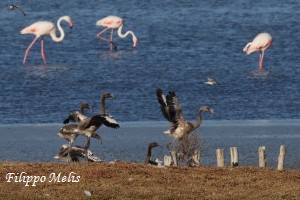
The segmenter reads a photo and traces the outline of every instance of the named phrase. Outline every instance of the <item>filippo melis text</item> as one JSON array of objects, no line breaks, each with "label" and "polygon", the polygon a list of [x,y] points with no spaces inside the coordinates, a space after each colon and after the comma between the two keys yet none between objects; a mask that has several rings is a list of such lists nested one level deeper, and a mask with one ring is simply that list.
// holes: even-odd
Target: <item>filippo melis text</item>
[{"label": "filippo melis text", "polygon": [[81,177],[74,172],[71,172],[67,174],[62,174],[61,172],[57,173],[51,173],[48,175],[44,175],[40,176],[36,175],[29,175],[25,172],[20,172],[22,173],[7,173],[5,179],[6,177],[6,182],[19,183],[24,183],[25,186],[35,186],[39,183],[49,182],[56,183],[75,183],[79,182],[80,178]]}]

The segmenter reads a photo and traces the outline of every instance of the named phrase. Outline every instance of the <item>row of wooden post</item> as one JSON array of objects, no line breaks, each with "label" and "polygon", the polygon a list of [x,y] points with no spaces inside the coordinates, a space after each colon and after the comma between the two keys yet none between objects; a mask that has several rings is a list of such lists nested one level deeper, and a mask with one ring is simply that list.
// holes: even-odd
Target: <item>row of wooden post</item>
[{"label": "row of wooden post", "polygon": [[[262,146],[258,148],[259,160],[259,167],[266,167],[266,147],[264,146]],[[281,145],[280,147],[280,151],[278,159],[278,164],[277,169],[279,170],[283,170],[284,168],[284,159],[286,150],[284,145]],[[233,167],[238,166],[238,154],[237,147],[230,147],[231,161],[231,166]],[[217,166],[219,167],[223,167],[224,165],[224,149],[217,149],[216,152],[217,162]]]},{"label": "row of wooden post", "polygon": [[[164,165],[166,166],[170,166],[170,165],[174,166],[178,166],[176,152],[172,151],[170,156],[165,156],[164,159]],[[266,146],[262,146],[258,148],[259,160],[259,167],[266,167]],[[238,158],[238,152],[237,147],[230,147],[231,161],[231,167],[235,167],[239,165]],[[283,170],[284,168],[284,159],[286,150],[284,145],[280,145],[280,151],[278,159],[278,164],[277,169],[279,170]],[[224,149],[217,149],[216,151],[217,165],[219,167],[224,167],[225,165],[224,153]],[[196,165],[200,165],[200,152],[196,151],[194,156],[192,158],[195,164]]]}]

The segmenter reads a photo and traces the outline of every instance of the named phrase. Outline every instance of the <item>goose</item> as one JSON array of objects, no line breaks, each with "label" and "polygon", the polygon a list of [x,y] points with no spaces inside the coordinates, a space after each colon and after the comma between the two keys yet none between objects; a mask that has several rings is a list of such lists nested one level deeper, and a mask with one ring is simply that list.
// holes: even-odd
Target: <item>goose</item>
[{"label": "goose", "polygon": [[[77,124],[70,124],[63,126],[58,133],[59,136],[64,139],[68,141],[69,143],[69,151],[71,151],[72,147],[73,144],[76,139],[80,134]],[[100,141],[102,145],[102,138],[98,134],[93,132],[91,136],[91,137],[96,139]]]},{"label": "goose", "polygon": [[84,114],[84,109],[88,109],[92,111],[92,107],[86,102],[83,102],[80,106],[79,111],[75,111],[70,114],[63,122],[64,124],[68,124],[71,121],[78,122],[86,118],[87,118]]},{"label": "goose", "polygon": [[[71,161],[74,162],[79,162],[79,158],[83,158],[85,155],[85,149],[79,146],[72,146],[70,153],[69,150],[69,145],[63,144],[58,153],[54,158],[58,160],[64,161],[68,161],[69,157],[71,157]],[[102,162],[102,161],[99,157],[95,155],[89,150],[88,151],[88,161],[91,162]]]},{"label": "goose", "polygon": [[206,106],[204,106],[200,107],[198,113],[197,122],[195,123],[187,122],[183,115],[181,105],[180,105],[177,97],[174,91],[168,93],[167,96],[164,95],[162,90],[159,88],[156,92],[157,97],[159,104],[160,104],[162,113],[164,116],[169,122],[170,129],[164,132],[164,133],[169,135],[175,139],[177,139],[181,140],[182,138],[190,133],[196,129],[201,125],[202,119],[202,113],[205,112],[209,112],[213,114],[213,109]]},{"label": "goose", "polygon": [[154,165],[158,165],[158,162],[154,161],[151,160],[152,152],[152,148],[159,147],[157,146],[161,147],[161,145],[157,144],[159,143],[153,142],[149,144],[148,148],[147,155],[146,159],[144,163],[147,164]]},{"label": "goose", "polygon": [[78,125],[79,133],[86,136],[87,137],[86,142],[85,148],[88,149],[90,144],[90,138],[95,131],[99,129],[102,125],[103,124],[108,127],[112,128],[116,128],[115,129],[120,127],[117,121],[110,115],[105,113],[105,100],[108,98],[116,99],[115,98],[111,93],[103,93],[101,97],[101,105],[100,114],[92,116],[92,117],[81,120]]}]

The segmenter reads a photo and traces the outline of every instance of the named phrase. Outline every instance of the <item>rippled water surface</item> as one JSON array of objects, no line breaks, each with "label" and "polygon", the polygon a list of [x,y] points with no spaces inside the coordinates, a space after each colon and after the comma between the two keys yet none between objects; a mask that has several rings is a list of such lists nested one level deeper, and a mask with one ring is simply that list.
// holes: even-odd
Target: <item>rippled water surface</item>
[{"label": "rippled water surface", "polygon": [[[207,1],[157,1],[120,0],[108,1],[42,1],[25,0],[15,2],[23,6],[28,16],[24,17],[18,12],[5,10],[0,12],[0,57],[0,92],[0,124],[23,123],[60,123],[71,111],[78,109],[80,102],[87,101],[94,107],[94,113],[98,112],[101,93],[108,91],[113,93],[118,99],[107,102],[108,110],[118,121],[154,121],[163,120],[155,95],[156,88],[161,87],[164,91],[175,90],[181,102],[186,118],[194,120],[198,106],[207,105],[213,107],[216,113],[213,117],[206,115],[205,119],[222,120],[283,119],[299,119],[300,107],[300,56],[300,41],[299,28],[300,2],[295,0],[285,1],[274,0],[268,1],[221,1],[217,0]],[[45,37],[45,52],[48,64],[44,66],[40,53],[40,42],[36,43],[29,53],[26,66],[22,64],[24,52],[33,39],[34,35],[20,35],[20,30],[36,21],[43,20],[56,21],[61,15],[68,15],[73,19],[74,27],[70,32],[66,23],[62,25],[66,31],[66,36],[62,43],[54,43],[50,37]],[[121,39],[115,35],[114,39],[118,44],[118,50],[110,52],[108,44],[96,38],[96,34],[103,28],[95,26],[96,21],[108,15],[117,15],[124,19],[123,31],[130,30],[134,31],[138,38],[137,48],[133,50],[131,38]],[[242,51],[243,47],[260,32],[269,32],[273,37],[273,43],[265,54],[263,74],[258,72],[258,52],[246,56]],[[212,77],[220,82],[222,86],[212,87],[203,84],[207,77]],[[0,6],[5,6],[8,2],[1,2]]]}]

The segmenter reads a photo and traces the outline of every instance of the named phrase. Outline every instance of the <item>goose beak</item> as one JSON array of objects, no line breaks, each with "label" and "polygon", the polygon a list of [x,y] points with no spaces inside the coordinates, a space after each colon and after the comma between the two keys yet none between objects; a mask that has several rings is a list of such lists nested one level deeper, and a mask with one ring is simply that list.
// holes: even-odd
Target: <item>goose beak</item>
[{"label": "goose beak", "polygon": [[92,113],[92,107],[90,106],[88,106],[88,108]]}]

